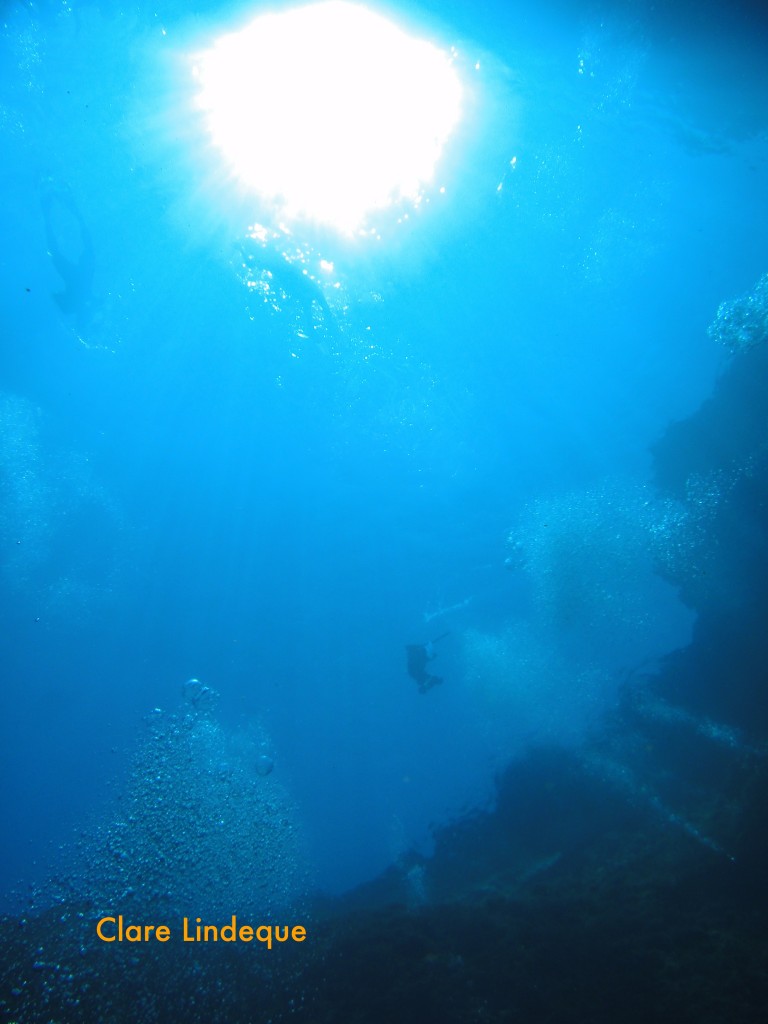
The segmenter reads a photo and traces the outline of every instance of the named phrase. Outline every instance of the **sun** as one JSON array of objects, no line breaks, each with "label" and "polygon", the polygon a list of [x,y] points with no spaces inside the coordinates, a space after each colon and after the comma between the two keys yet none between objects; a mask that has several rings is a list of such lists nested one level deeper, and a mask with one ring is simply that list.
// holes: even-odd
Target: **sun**
[{"label": "sun", "polygon": [[434,176],[439,157],[461,117],[462,86],[450,55],[425,39],[414,38],[390,20],[360,5],[335,0],[258,16],[238,31],[225,34],[192,59],[199,105],[213,144],[239,183],[277,205],[285,218],[307,218],[350,235],[360,230],[371,213],[404,200],[417,204]]}]

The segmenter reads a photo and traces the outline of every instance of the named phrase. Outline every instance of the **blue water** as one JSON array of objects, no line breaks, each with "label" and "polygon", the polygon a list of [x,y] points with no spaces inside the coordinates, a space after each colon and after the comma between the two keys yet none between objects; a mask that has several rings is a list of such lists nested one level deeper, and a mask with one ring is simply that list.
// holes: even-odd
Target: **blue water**
[{"label": "blue water", "polygon": [[[0,876],[4,905],[17,906],[19,886],[43,883],[88,822],[113,819],[153,709],[184,715],[182,684],[192,676],[218,691],[221,736],[257,736],[295,810],[313,887],[337,894],[374,877],[413,849],[430,856],[434,829],[494,803],[496,774],[539,740],[577,750],[614,709],[626,674],[689,645],[698,614],[649,552],[649,536],[674,514],[654,488],[651,446],[710,397],[729,355],[707,332],[721,302],[748,293],[766,270],[768,131],[764,24],[738,6],[569,4],[387,4],[385,9],[446,48],[456,45],[464,74],[479,60],[475,106],[450,142],[436,178],[449,186],[406,225],[380,214],[380,245],[298,222],[290,242],[334,263],[338,292],[305,279],[282,258],[282,241],[252,251],[251,275],[268,267],[282,292],[277,310],[246,285],[242,251],[249,218],[270,214],[231,184],[191,117],[177,57],[258,6],[100,3],[69,4],[5,5],[0,44],[2,239],[0,370],[0,647],[3,846]],[[405,647],[446,633],[433,664],[443,683],[422,695],[406,673]],[[674,535],[660,557],[694,558],[693,529]]]}]

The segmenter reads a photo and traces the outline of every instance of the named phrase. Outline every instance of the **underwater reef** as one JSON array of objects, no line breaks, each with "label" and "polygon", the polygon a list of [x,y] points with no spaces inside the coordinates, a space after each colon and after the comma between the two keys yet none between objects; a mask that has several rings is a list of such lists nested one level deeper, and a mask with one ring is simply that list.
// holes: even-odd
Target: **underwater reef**
[{"label": "underwater reef", "polygon": [[311,1021],[585,1021],[760,1022],[768,996],[768,915],[764,899],[764,865],[768,850],[766,765],[758,760],[734,769],[724,788],[738,787],[739,815],[730,835],[731,855],[713,850],[606,785],[573,754],[541,750],[512,767],[500,783],[496,811],[459,824],[439,836],[436,854],[424,867],[427,902],[414,901],[407,872],[396,869],[343,899],[316,905],[304,918],[309,936],[303,945],[267,951],[246,946],[106,946],[95,939],[93,906],[65,904],[23,921],[6,918],[0,925],[4,953],[0,992],[3,1019],[22,1021],[270,1021],[300,1019]]}]

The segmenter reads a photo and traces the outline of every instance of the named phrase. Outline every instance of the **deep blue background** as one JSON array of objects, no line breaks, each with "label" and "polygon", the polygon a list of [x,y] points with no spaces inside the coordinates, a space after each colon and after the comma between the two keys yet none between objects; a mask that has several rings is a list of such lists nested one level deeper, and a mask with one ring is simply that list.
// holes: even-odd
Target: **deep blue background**
[{"label": "deep blue background", "polygon": [[[532,615],[530,581],[504,569],[507,534],[529,504],[599,487],[608,478],[631,490],[648,482],[651,443],[708,397],[726,354],[705,334],[720,302],[748,291],[764,270],[768,222],[765,27],[745,8],[676,4],[663,10],[574,4],[386,5],[441,45],[458,47],[464,72],[482,62],[468,113],[440,171],[449,190],[406,229],[385,221],[379,248],[296,226],[296,237],[333,262],[346,304],[320,342],[295,334],[311,324],[311,289],[267,253],[288,298],[278,313],[248,295],[240,271],[246,201],[237,196],[195,129],[177,56],[237,18],[231,5],[207,4],[192,17],[183,4],[121,5],[8,5],[0,45],[0,129],[2,133],[0,539],[2,791],[4,888],[42,875],[74,828],[94,813],[109,815],[109,781],[123,779],[148,709],[177,707],[183,680],[196,675],[221,693],[220,717],[229,729],[266,728],[279,775],[298,802],[319,885],[338,891],[374,874],[415,843],[429,850],[429,828],[491,799],[494,771],[529,739],[525,712],[505,726],[503,744],[467,670],[463,641],[467,629],[493,634]],[[84,224],[95,255],[92,309],[64,314],[53,299],[63,284],[49,255],[44,203],[53,196],[58,244],[77,260]],[[596,658],[607,679],[606,708],[623,669],[688,642],[691,618],[670,596],[670,621],[622,658]],[[451,629],[435,664],[446,683],[423,697],[405,674],[404,647]],[[550,691],[550,736],[573,742]],[[534,686],[526,697],[538,729],[547,719]],[[424,615],[469,599],[465,607],[427,622]],[[570,706],[573,676],[562,673],[562,704]]]}]

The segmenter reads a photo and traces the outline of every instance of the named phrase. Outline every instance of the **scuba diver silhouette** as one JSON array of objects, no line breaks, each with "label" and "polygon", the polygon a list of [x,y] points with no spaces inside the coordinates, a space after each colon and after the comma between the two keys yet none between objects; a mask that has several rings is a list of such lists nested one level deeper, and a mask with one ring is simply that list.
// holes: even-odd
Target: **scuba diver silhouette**
[{"label": "scuba diver silhouette", "polygon": [[54,299],[65,316],[69,317],[79,332],[93,320],[94,308],[93,281],[95,270],[95,257],[91,235],[76,203],[67,191],[50,191],[42,197],[41,203],[48,251],[54,267],[60,278],[63,290],[54,294]]},{"label": "scuba diver silhouette", "polygon": [[443,682],[443,678],[430,674],[427,670],[427,664],[437,656],[433,645],[449,635],[449,631],[424,644],[414,645],[406,645],[407,669],[409,676],[417,682],[419,692],[425,693],[433,687]]}]

